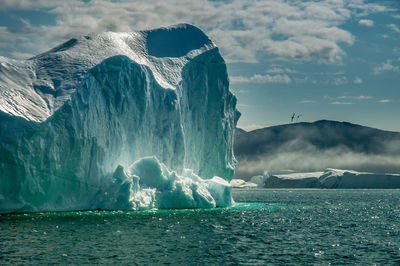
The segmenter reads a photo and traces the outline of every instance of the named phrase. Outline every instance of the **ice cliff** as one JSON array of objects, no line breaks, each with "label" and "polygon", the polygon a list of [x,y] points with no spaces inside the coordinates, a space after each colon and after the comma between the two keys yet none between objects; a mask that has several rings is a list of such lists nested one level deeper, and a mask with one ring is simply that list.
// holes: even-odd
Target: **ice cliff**
[{"label": "ice cliff", "polygon": [[236,163],[232,150],[234,129],[240,114],[236,109],[236,99],[229,90],[229,84],[225,62],[213,42],[199,29],[191,25],[182,24],[166,28],[128,33],[112,33],[92,34],[71,40],[49,51],[27,60],[14,60],[0,56],[0,212],[63,210],[161,208],[184,208],[224,206],[231,203],[229,179],[231,181]]}]

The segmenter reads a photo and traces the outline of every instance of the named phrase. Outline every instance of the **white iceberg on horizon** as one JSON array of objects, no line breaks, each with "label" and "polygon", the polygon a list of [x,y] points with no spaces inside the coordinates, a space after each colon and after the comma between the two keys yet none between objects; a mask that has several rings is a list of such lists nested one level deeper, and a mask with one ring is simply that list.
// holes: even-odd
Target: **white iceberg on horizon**
[{"label": "white iceberg on horizon", "polygon": [[251,182],[246,182],[245,180],[239,179],[232,179],[230,183],[233,188],[254,188],[258,187],[258,184]]},{"label": "white iceberg on horizon", "polygon": [[323,171],[313,172],[295,172],[271,175],[269,174],[266,175],[253,177],[252,180],[256,178],[262,181],[264,187],[273,188],[327,188],[358,189],[362,189],[369,188],[373,189],[386,188],[400,188],[400,174],[390,174],[378,173],[360,172],[349,170],[344,170],[328,168]]}]

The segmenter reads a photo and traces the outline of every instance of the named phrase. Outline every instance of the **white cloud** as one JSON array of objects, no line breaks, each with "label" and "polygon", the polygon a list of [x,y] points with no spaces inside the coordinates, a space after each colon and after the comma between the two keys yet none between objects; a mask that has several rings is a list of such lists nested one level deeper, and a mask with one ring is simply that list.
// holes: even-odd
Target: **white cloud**
[{"label": "white cloud", "polygon": [[343,96],[339,96],[338,99],[348,99],[363,100],[369,100],[374,98],[371,96],[359,95],[361,96],[350,96],[347,95]]},{"label": "white cloud", "polygon": [[363,26],[372,27],[374,25],[374,21],[366,19],[361,19],[360,21],[359,19],[359,24]]},{"label": "white cloud", "polygon": [[305,76],[299,77],[295,77],[293,80],[297,83],[308,83],[317,84],[317,81],[313,79],[311,79],[307,76],[303,75]]},{"label": "white cloud", "polygon": [[400,19],[400,15],[394,15],[391,17],[398,19]]},{"label": "white cloud", "polygon": [[346,76],[343,76],[339,77],[334,78],[334,80],[333,81],[335,85],[340,85],[347,84],[348,82],[347,78]]},{"label": "white cloud", "polygon": [[394,24],[388,24],[387,27],[398,33],[400,33],[400,28]]},{"label": "white cloud", "polygon": [[313,37],[309,36],[300,36],[296,37],[291,37],[286,40],[282,41],[271,41],[271,45],[267,49],[268,52],[277,56],[281,58],[293,60],[316,60],[320,62],[333,63],[341,61],[346,54],[336,43],[331,41]]},{"label": "white cloud", "polygon": [[0,10],[14,9],[21,10],[35,10],[43,8],[53,8],[60,4],[60,2],[55,0],[34,0],[36,1],[28,0],[1,0]]},{"label": "white cloud", "polygon": [[360,95],[361,96],[356,96],[355,99],[362,100],[366,100],[374,98],[372,96],[368,96]]},{"label": "white cloud", "polygon": [[55,25],[44,25],[34,26],[27,23],[16,31],[0,36],[0,47],[8,51],[7,55],[12,56],[12,52],[27,53],[37,53],[42,52],[70,38],[91,32],[114,31],[130,31],[170,25],[185,22],[198,26],[206,32],[216,43],[221,49],[223,56],[230,62],[257,62],[266,57],[272,57],[283,60],[312,60],[325,63],[338,63],[346,56],[342,46],[354,44],[354,36],[348,31],[340,27],[353,17],[362,14],[388,11],[384,5],[366,3],[362,0],[341,1],[337,0],[314,1],[268,0],[255,0],[251,2],[240,0],[224,1],[192,0],[141,1],[114,0],[116,1],[93,0],[86,3],[81,0],[61,1],[39,0],[35,1],[25,0],[3,0],[0,9],[23,9],[27,10],[38,9],[56,15]]},{"label": "white cloud", "polygon": [[373,70],[373,74],[377,75],[382,74],[382,73],[391,71],[394,72],[399,72],[399,67],[392,64],[392,60],[389,60],[389,59],[385,62],[383,62],[377,65]]},{"label": "white cloud", "polygon": [[377,102],[382,103],[389,103],[392,101],[388,99],[382,99]]},{"label": "white cloud", "polygon": [[273,30],[274,33],[290,36],[298,37],[303,36],[312,36],[326,40],[329,40],[337,42],[344,42],[350,44],[354,43],[354,38],[350,32],[341,29],[335,26],[326,23],[322,23],[318,21],[306,19],[302,20],[290,20],[286,18],[281,18],[276,21]]},{"label": "white cloud", "polygon": [[313,103],[316,101],[308,100],[303,100],[298,103],[305,104]]},{"label": "white cloud", "polygon": [[266,73],[271,73],[275,74],[282,73],[298,73],[298,71],[288,68],[273,67],[271,68],[266,70]]},{"label": "white cloud", "polygon": [[357,16],[364,16],[368,15],[372,13],[390,11],[395,11],[395,9],[391,9],[383,5],[372,3],[367,4],[362,0],[355,0],[353,1],[349,1],[349,7],[354,9],[358,9]]},{"label": "white cloud", "polygon": [[356,77],[353,82],[353,83],[358,84],[362,84],[363,82],[363,81],[360,77]]},{"label": "white cloud", "polygon": [[282,74],[270,75],[268,74],[264,75],[256,74],[250,77],[238,76],[231,76],[230,79],[231,83],[276,83],[287,84],[291,83],[291,78],[286,74]]},{"label": "white cloud", "polygon": [[351,105],[355,103],[351,102],[345,102],[335,101],[330,103],[333,105]]}]

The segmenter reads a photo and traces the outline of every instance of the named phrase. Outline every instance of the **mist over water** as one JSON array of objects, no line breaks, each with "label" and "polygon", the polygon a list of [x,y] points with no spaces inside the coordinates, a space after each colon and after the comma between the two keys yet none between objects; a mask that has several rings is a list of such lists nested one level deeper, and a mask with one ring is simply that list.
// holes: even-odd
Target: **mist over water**
[{"label": "mist over water", "polygon": [[338,149],[334,149],[330,150],[310,152],[308,151],[300,152],[283,152],[272,156],[253,158],[250,160],[240,160],[238,168],[235,174],[235,178],[244,178],[262,174],[266,171],[277,170],[292,170],[302,172],[320,171],[329,168],[333,168],[368,172],[379,173],[400,173],[400,156],[396,155],[370,155],[345,151]]},{"label": "mist over water", "polygon": [[314,123],[301,123],[267,128],[250,132],[236,131],[235,148],[235,154],[239,162],[235,177],[247,179],[252,176],[261,174],[266,171],[277,170],[291,170],[303,172],[312,171],[320,171],[328,168],[332,168],[379,173],[400,173],[400,133],[383,131],[342,122],[326,121],[318,121]]}]

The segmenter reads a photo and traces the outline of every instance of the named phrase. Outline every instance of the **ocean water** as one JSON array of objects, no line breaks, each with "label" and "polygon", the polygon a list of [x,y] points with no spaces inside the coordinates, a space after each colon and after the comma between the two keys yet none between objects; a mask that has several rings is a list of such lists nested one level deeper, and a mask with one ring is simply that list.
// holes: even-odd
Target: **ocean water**
[{"label": "ocean water", "polygon": [[264,264],[285,265],[296,264],[326,265],[331,264],[342,265],[346,264],[369,265],[400,265],[400,190],[331,190],[279,189],[234,190],[235,205],[229,208],[205,210],[171,210],[128,212],[115,212],[97,211],[6,215],[0,216],[0,264],[43,264],[47,263],[76,264],[174,264],[193,265],[222,264]]}]

